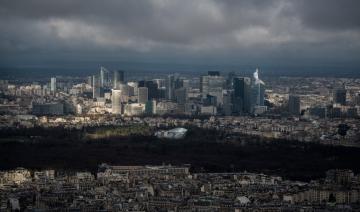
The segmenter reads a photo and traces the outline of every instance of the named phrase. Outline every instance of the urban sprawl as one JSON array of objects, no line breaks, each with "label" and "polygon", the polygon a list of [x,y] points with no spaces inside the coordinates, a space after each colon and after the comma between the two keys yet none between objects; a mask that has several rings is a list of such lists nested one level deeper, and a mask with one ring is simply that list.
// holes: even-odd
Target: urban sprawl
[{"label": "urban sprawl", "polygon": [[99,73],[81,80],[68,77],[52,77],[47,83],[41,82],[26,83],[14,80],[0,80],[0,86],[1,93],[0,100],[0,128],[30,128],[38,126],[46,128],[50,127],[81,128],[89,126],[95,126],[145,124],[155,128],[168,127],[183,127],[189,125],[205,128],[211,128],[223,130],[233,133],[238,133],[269,138],[276,138],[341,145],[358,146],[360,139],[360,123],[359,119],[360,97],[360,79],[338,78],[303,78],[287,77],[259,79],[260,72],[257,68],[252,77],[243,77],[231,72],[223,76],[220,72],[210,71],[206,74],[199,77],[185,77],[178,74],[167,75],[162,78],[140,80],[125,80],[125,71],[109,71],[101,66]]},{"label": "urban sprawl", "polygon": [[95,174],[88,172],[72,172],[56,171],[51,169],[33,171],[22,168],[0,172],[0,210],[56,211],[178,211],[293,211],[325,211],[329,209],[343,211],[359,210],[360,192],[360,176],[355,174],[350,170],[330,170],[326,172],[326,178],[307,182],[285,180],[280,177],[245,172],[237,173],[190,173],[189,165],[179,166],[164,165],[158,166],[112,166],[102,163]]},{"label": "urban sprawl", "polygon": [[[192,77],[173,74],[153,79],[146,76],[141,80],[125,79],[126,71],[110,71],[101,66],[99,73],[85,78],[60,76],[32,82],[21,80],[0,80],[0,130],[5,133],[25,129],[48,129],[55,128],[80,130],[84,129],[111,126],[119,129],[134,126],[145,126],[148,134],[168,141],[185,138],[190,127],[217,130],[225,134],[224,141],[234,135],[254,136],[261,139],[308,142],[312,142],[329,145],[339,145],[360,148],[360,79],[340,78],[268,77],[259,79],[261,73],[257,68],[251,77],[244,77],[232,72],[226,74],[211,70],[205,75]],[[292,181],[276,176],[245,172],[221,173],[191,172],[191,165],[173,166],[164,164],[159,166],[119,166],[101,164],[96,172],[49,169],[43,170],[21,168],[0,171],[0,211],[18,210],[25,211],[196,211],[323,211],[331,210],[344,211],[360,210],[360,176],[349,169],[334,169],[327,171],[324,179],[315,179],[308,182]],[[12,142],[9,138],[0,139],[5,144],[18,141],[23,143],[36,137],[14,137]],[[104,135],[88,135],[98,139]],[[105,135],[110,137],[112,132],[106,131]]]}]

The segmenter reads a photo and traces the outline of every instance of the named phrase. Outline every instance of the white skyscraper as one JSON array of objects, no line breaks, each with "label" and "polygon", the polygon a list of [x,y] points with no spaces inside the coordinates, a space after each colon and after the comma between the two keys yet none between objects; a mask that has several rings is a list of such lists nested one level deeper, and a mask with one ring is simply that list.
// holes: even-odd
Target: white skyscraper
[{"label": "white skyscraper", "polygon": [[112,113],[115,114],[121,114],[122,109],[121,106],[121,102],[122,94],[121,90],[119,90],[113,89],[112,92]]},{"label": "white skyscraper", "polygon": [[57,88],[56,77],[52,77],[51,79],[50,88],[51,92],[55,93]]},{"label": "white skyscraper", "polygon": [[129,96],[138,96],[138,83],[136,82],[128,82],[127,84],[129,87]]},{"label": "white skyscraper", "polygon": [[251,103],[252,110],[254,110],[255,107],[264,106],[265,87],[265,83],[261,80],[259,78],[259,71],[257,68],[256,70],[253,74],[252,88]]},{"label": "white skyscraper", "polygon": [[115,89],[119,88],[120,84],[124,82],[124,71],[118,70],[116,71],[114,71],[113,74],[113,88]]},{"label": "white skyscraper", "polygon": [[166,92],[165,97],[170,100],[174,100],[174,92],[176,88],[176,81],[178,77],[177,75],[171,74],[172,75],[168,75],[165,82],[166,86]]},{"label": "white skyscraper", "polygon": [[103,87],[101,88],[108,86],[109,82],[109,72],[106,68],[102,67],[100,69],[100,87]]},{"label": "white skyscraper", "polygon": [[255,74],[254,72],[254,77],[256,89],[258,90],[257,94],[258,93],[256,101],[257,105],[258,105],[262,106],[264,103],[264,89],[265,83],[261,80],[259,78],[258,74],[258,70],[257,68]]}]

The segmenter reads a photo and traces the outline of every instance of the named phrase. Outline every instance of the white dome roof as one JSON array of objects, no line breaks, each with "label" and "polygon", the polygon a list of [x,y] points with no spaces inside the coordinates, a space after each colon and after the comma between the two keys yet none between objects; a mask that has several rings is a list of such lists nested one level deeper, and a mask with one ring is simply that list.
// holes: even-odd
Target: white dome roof
[{"label": "white dome roof", "polygon": [[237,196],[236,201],[240,202],[240,204],[247,204],[251,201],[245,196],[240,196],[242,197],[238,197]]}]

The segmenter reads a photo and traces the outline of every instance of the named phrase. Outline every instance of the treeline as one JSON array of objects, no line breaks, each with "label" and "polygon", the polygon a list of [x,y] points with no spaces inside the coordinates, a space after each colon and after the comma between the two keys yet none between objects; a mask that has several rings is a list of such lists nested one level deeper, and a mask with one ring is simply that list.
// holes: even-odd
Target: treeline
[{"label": "treeline", "polygon": [[[134,134],[127,136],[106,137],[90,140],[77,139],[78,133],[88,132],[83,130],[61,132],[59,129],[51,129],[47,132],[32,133],[43,136],[40,142],[0,142],[0,169],[9,169],[20,167],[39,169],[48,168],[96,171],[99,164],[104,163],[123,165],[138,165],[170,163],[175,165],[192,164],[192,171],[199,172],[203,171],[212,172],[218,172],[249,171],[280,175],[289,179],[306,180],[323,177],[326,170],[336,168],[351,169],[359,173],[360,167],[356,161],[360,161],[360,149],[340,146],[327,146],[311,143],[304,143],[281,140],[265,140],[257,137],[245,136],[234,136],[230,138],[223,132],[192,127],[184,139],[178,140],[159,139],[151,135]],[[22,135],[29,135],[26,129]],[[8,135],[12,135],[9,131]]]},{"label": "treeline", "polygon": [[134,124],[127,126],[112,126],[90,127],[84,127],[80,129],[59,127],[52,127],[46,128],[37,126],[33,128],[6,128],[0,129],[0,143],[3,139],[8,142],[10,141],[14,142],[18,141],[39,142],[45,141],[48,142],[52,142],[59,141],[64,142],[74,140],[81,141],[85,141],[88,139],[100,139],[114,137],[120,137],[142,135],[149,135],[152,133],[150,127],[146,125],[142,124]]},{"label": "treeline", "polygon": [[138,125],[120,126],[122,127],[114,126],[96,128],[95,130],[87,131],[84,136],[85,136],[85,139],[100,139],[116,137],[133,136],[151,136],[153,133],[150,127],[146,125],[140,124],[136,124]]}]

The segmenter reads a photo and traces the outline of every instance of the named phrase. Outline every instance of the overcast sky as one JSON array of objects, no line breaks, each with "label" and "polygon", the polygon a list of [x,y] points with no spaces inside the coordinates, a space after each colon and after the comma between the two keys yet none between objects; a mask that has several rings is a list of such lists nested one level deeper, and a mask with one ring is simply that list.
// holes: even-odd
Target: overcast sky
[{"label": "overcast sky", "polygon": [[343,67],[357,67],[360,63],[360,0],[264,0],[260,1],[254,0],[245,1],[239,0],[83,0],[0,0],[0,65],[5,66],[57,64],[74,64],[78,61],[86,62],[117,61],[181,63],[209,63],[250,65],[329,65]]}]

